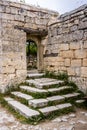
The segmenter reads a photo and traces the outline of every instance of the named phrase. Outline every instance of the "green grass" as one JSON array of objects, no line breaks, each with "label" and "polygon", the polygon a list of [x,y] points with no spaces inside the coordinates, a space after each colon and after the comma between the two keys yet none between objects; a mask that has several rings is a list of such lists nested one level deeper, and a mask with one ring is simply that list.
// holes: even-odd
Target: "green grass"
[{"label": "green grass", "polygon": [[60,80],[68,81],[68,77],[69,78],[67,73],[63,73],[65,72],[61,73],[59,72],[55,74],[55,72],[52,72],[46,71],[44,77],[52,78]]}]

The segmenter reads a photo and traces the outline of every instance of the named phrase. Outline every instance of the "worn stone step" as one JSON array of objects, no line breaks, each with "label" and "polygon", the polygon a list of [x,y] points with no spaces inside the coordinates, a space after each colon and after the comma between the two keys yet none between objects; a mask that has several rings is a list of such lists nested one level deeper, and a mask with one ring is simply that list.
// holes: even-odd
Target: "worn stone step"
[{"label": "worn stone step", "polygon": [[28,82],[30,86],[31,85],[33,84],[35,87],[43,89],[41,88],[44,88],[49,87],[53,85],[58,85],[64,83],[64,81],[54,79],[46,78],[42,78],[38,79],[26,80],[27,84]]},{"label": "worn stone step", "polygon": [[47,100],[51,102],[60,102],[64,100],[65,98],[62,96],[58,96],[60,95],[56,96],[48,97]]},{"label": "worn stone step", "polygon": [[55,103],[58,104],[61,102],[63,102],[67,97],[67,99],[72,98],[73,98],[79,95],[79,93],[72,93],[74,94],[69,94],[63,95],[59,96],[61,95],[53,96],[49,97],[45,99],[41,98],[43,99],[33,99],[29,101],[29,105],[35,108],[38,107],[38,108],[47,106],[49,102]]},{"label": "worn stone step", "polygon": [[43,107],[48,105],[48,100],[46,99],[33,99],[35,100],[30,100],[29,103],[29,105],[35,108],[38,108]]},{"label": "worn stone step", "polygon": [[63,87],[55,88],[50,88],[49,87],[48,92],[54,93],[62,91],[62,90],[71,89],[71,87],[69,86],[61,86]]},{"label": "worn stone step", "polygon": [[17,101],[12,98],[8,97],[5,97],[4,100],[8,102],[7,103],[13,107],[13,109],[14,109],[20,113],[22,115],[27,118],[36,117],[40,115],[40,113],[38,111],[31,109],[23,104]]},{"label": "worn stone step", "polygon": [[40,89],[28,86],[20,86],[20,90],[21,89],[28,92],[37,93],[47,93],[48,91],[44,89]]},{"label": "worn stone step", "polygon": [[63,104],[54,106],[47,107],[39,109],[40,112],[44,114],[42,115],[47,115],[53,112],[62,110],[63,109],[72,107],[73,106],[69,103],[67,103]]},{"label": "worn stone step", "polygon": [[21,92],[15,91],[17,92],[11,92],[11,94],[17,97],[22,98],[26,100],[34,99],[33,98],[33,97],[29,95],[25,94]]},{"label": "worn stone step", "polygon": [[38,106],[38,108],[47,106],[48,104],[48,102],[58,102],[56,103],[62,102],[65,98],[62,96],[52,96],[54,97],[50,97],[45,99],[41,98],[43,99],[34,99],[29,101],[29,105],[35,108],[37,108]]},{"label": "worn stone step", "polygon": [[80,93],[73,93],[69,94],[63,95],[63,97],[68,98],[72,98],[76,97],[80,95]]},{"label": "worn stone step", "polygon": [[46,94],[50,92],[50,93],[54,94],[59,92],[72,88],[69,86],[65,86],[57,88],[43,89],[36,88],[28,86],[20,86],[20,89],[28,92],[35,93],[41,93],[39,94],[43,93],[42,94],[46,93]]},{"label": "worn stone step", "polygon": [[76,103],[79,104],[86,102],[84,101],[86,100],[76,100]]},{"label": "worn stone step", "polygon": [[27,77],[32,78],[36,78],[44,76],[44,73],[29,73],[28,72]]}]

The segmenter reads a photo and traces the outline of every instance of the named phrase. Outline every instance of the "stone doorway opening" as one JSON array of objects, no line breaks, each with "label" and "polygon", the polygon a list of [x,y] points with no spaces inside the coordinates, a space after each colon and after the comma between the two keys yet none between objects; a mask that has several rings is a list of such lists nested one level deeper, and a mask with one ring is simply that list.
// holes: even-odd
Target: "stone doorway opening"
[{"label": "stone doorway opening", "polygon": [[[26,48],[27,46],[26,51],[27,55],[26,53],[27,59],[27,63],[28,61],[27,66],[27,70],[36,69],[40,72],[41,71],[43,71],[43,61],[44,63],[43,58],[44,46],[41,44],[42,42],[41,36],[35,35],[34,35],[27,33],[27,41],[26,46]],[[27,54],[27,49],[28,47],[28,49],[29,50]],[[33,55],[31,55],[32,52]]]},{"label": "stone doorway opening", "polygon": [[28,41],[27,39],[26,46],[26,50],[27,64],[27,70],[36,69],[37,69],[37,44],[35,43],[36,42],[30,39]]}]

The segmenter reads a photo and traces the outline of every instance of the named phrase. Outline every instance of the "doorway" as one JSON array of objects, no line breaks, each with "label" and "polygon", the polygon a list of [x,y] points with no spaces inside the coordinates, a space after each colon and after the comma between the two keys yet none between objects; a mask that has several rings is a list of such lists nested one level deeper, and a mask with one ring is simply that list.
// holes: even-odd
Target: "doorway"
[{"label": "doorway", "polygon": [[27,39],[26,46],[26,50],[27,64],[27,70],[36,69],[37,69],[37,44],[35,43],[36,42],[30,39],[28,41]]}]

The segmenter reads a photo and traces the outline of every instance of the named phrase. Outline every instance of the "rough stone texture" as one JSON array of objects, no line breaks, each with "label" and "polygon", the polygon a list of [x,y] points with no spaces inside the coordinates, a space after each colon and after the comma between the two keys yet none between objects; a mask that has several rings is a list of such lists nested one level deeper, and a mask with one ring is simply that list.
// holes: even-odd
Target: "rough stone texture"
[{"label": "rough stone texture", "polygon": [[[13,2],[9,0],[1,0],[0,3],[0,89],[3,93],[8,87],[19,83],[25,81],[26,75],[27,77],[26,58],[26,42],[28,39],[32,39],[33,40],[37,43],[38,49],[38,64],[37,62],[38,68],[40,71],[43,66],[43,47],[42,43],[47,39],[45,35],[43,35],[45,31],[46,29],[47,31],[47,25],[51,19],[56,19],[58,15],[58,13],[54,11],[49,10],[25,4],[21,2]],[[43,30],[43,34],[38,33],[38,34],[32,34],[36,31],[40,31],[38,30]],[[27,29],[33,30],[33,33],[31,30],[31,32]],[[38,37],[39,34],[40,36],[41,38]]]},{"label": "rough stone texture", "polygon": [[15,100],[11,98],[4,98],[6,102],[7,101],[9,105],[11,105],[14,109],[18,111],[24,116],[27,118],[30,118],[34,116],[38,116],[39,114],[39,112],[31,109],[28,107]]},{"label": "rough stone texture", "polygon": [[[87,128],[87,116],[84,115],[87,115],[87,111],[82,109],[81,110],[77,109],[75,113],[76,114],[72,113],[73,114],[75,115],[75,117],[70,117],[69,114],[68,114],[64,116],[60,116],[54,119],[49,121],[41,122],[39,124],[35,125],[26,124],[22,122],[22,123],[17,119],[10,113],[4,108],[0,106],[0,129],[3,130],[71,130],[69,129],[73,127],[74,130],[86,130]],[[66,122],[64,121],[67,120]]]},{"label": "rough stone texture", "polygon": [[59,109],[63,110],[62,109],[71,107],[73,106],[69,103],[65,103],[67,104],[62,104],[60,105],[47,107],[39,109],[44,115],[46,115],[54,111],[61,110]]},{"label": "rough stone texture", "polygon": [[29,92],[36,93],[47,93],[48,91],[47,90],[35,88],[27,86],[20,86],[21,89]]},{"label": "rough stone texture", "polygon": [[79,103],[84,103],[86,101],[84,100],[77,100],[76,103],[81,104]]},{"label": "rough stone texture", "polygon": [[31,78],[36,78],[37,76],[37,78],[45,75],[43,74],[45,73],[36,73],[32,74],[28,74],[27,76]]},{"label": "rough stone texture", "polygon": [[17,92],[11,92],[11,94],[17,97],[22,98],[28,100],[33,99],[33,97],[29,95],[16,91]]},{"label": "rough stone texture", "polygon": [[29,105],[35,107],[33,108],[39,107],[37,108],[47,106],[48,102],[48,100],[46,99],[33,99],[35,100],[30,100],[29,103]]},{"label": "rough stone texture", "polygon": [[63,91],[70,88],[70,86],[62,86],[64,87],[56,88],[52,88],[48,89],[48,92],[58,92]]},{"label": "rough stone texture", "polygon": [[[48,41],[49,41],[46,47],[49,53],[49,55],[45,56],[44,59],[44,68],[50,71],[63,72],[67,72],[71,78],[69,79],[75,81],[79,87],[79,88],[85,92],[87,92],[87,17],[87,5],[84,5],[79,8],[75,10],[68,13],[66,13],[60,16],[56,21],[49,24],[48,37]],[[54,57],[50,54],[53,54],[56,56]],[[57,53],[58,55],[55,55]]]},{"label": "rough stone texture", "polygon": [[54,79],[48,78],[42,78],[38,79],[34,79],[26,80],[27,83],[29,83],[29,85],[33,85],[31,84],[35,85],[35,87],[39,88],[43,89],[41,88],[50,87],[52,85],[57,85],[63,83],[64,81]]},{"label": "rough stone texture", "polygon": [[47,100],[53,102],[60,102],[64,100],[64,97],[62,96],[51,96],[53,97],[48,97]]},{"label": "rough stone texture", "polygon": [[[3,92],[10,86],[17,84],[23,81],[25,81],[26,75],[27,77],[26,58],[26,40],[32,39],[32,40],[36,42],[38,47],[37,58],[37,64],[38,70],[46,70],[59,72],[67,72],[69,75],[71,80],[75,81],[79,88],[85,92],[87,92],[87,17],[87,4],[83,6],[82,6],[75,10],[68,13],[66,13],[58,17],[59,14],[56,12],[25,4],[21,3],[13,2],[5,0],[1,0],[0,3],[0,90]],[[36,34],[34,32],[36,31],[40,31],[40,33]],[[32,34],[31,32],[30,34],[29,29],[33,30]],[[43,33],[47,32],[48,30],[48,35]],[[43,56],[44,53],[44,58]]]},{"label": "rough stone texture", "polygon": [[63,95],[63,97],[68,98],[72,98],[76,97],[80,95],[80,93],[71,93],[73,94],[69,94]]}]

